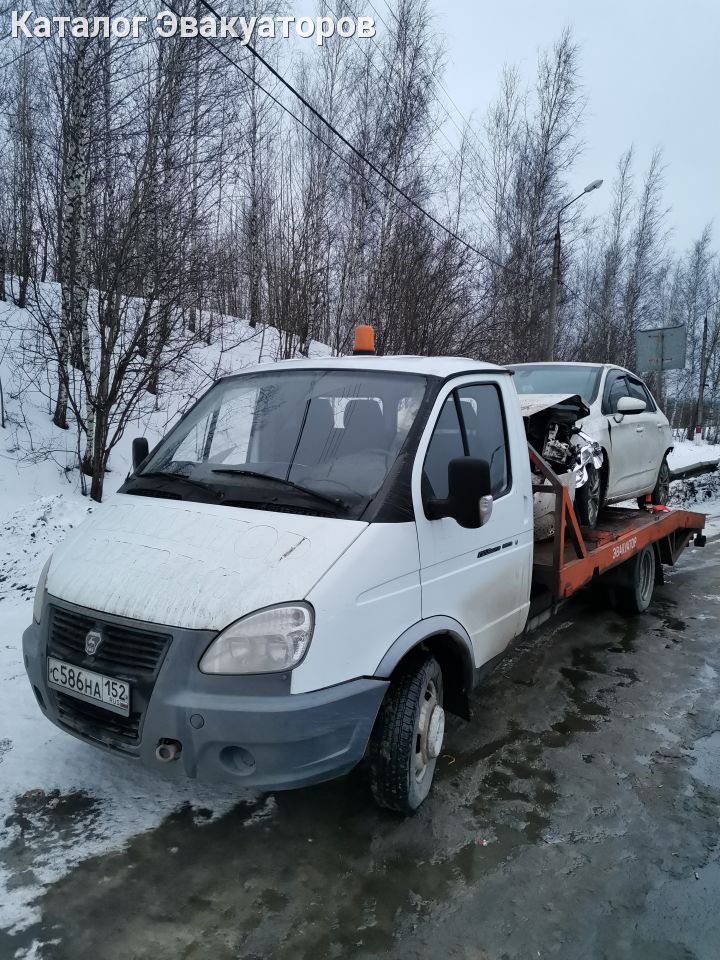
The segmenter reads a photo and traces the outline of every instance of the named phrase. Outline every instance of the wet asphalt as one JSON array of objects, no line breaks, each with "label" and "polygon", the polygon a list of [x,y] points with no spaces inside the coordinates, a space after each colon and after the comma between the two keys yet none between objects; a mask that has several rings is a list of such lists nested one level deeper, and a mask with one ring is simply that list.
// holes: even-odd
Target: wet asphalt
[{"label": "wet asphalt", "polygon": [[[606,609],[601,596],[588,595],[568,605],[560,617],[520,643],[476,694],[473,722],[452,721],[433,793],[415,817],[402,819],[373,807],[361,769],[343,781],[241,804],[217,819],[208,811],[180,810],[152,832],[135,837],[123,852],[85,861],[41,895],[39,925],[0,941],[2,960],[34,941],[45,942],[37,955],[48,960],[205,960],[315,960],[376,957],[475,960],[529,960],[535,958],[666,960],[719,960],[720,949],[720,543],[688,551],[645,615],[630,620]],[[97,812],[90,796],[62,797],[44,821],[49,839]],[[17,814],[37,799],[20,797]]]}]

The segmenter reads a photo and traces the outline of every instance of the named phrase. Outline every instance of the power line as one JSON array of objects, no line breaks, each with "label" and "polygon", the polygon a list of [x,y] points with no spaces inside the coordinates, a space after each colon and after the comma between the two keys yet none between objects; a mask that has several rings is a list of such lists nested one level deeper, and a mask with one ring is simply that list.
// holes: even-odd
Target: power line
[{"label": "power line", "polygon": [[[448,145],[454,156],[450,156],[437,142],[431,135],[425,148],[421,151],[420,156],[424,156],[429,146],[434,146],[451,167],[459,172],[461,151],[459,147],[450,140],[442,125],[438,125],[436,129]],[[372,41],[389,70],[388,81],[395,69],[395,65],[383,48],[377,41],[375,37],[371,37]],[[353,38],[359,43],[367,62],[369,68],[373,68],[379,78],[383,80],[383,75],[380,69],[373,60],[371,55],[355,34]],[[385,26],[390,37],[394,37],[393,32],[371,2],[370,6],[376,14],[378,18]],[[337,15],[326,0],[327,8],[337,21]],[[475,225],[483,229],[476,216],[472,214]],[[462,137],[462,131],[454,124],[459,131]],[[447,106],[439,100],[443,107]],[[453,122],[448,113],[448,118]],[[483,160],[477,155],[478,160]]]},{"label": "power line", "polygon": [[[447,118],[457,131],[461,138],[461,144],[466,143],[469,150],[479,165],[480,174],[484,182],[486,166],[492,166],[493,162],[486,147],[478,137],[476,133],[450,94],[441,77],[436,77],[437,87],[443,92],[449,103],[454,109],[463,125],[462,129],[454,119],[442,99],[438,94],[438,100],[447,112]],[[369,5],[385,28],[390,37],[395,36],[392,29],[376,7],[372,0],[365,0]],[[488,209],[487,198],[483,195],[479,195],[478,200],[485,218],[492,219],[493,213],[492,209]],[[384,0],[385,7],[397,25],[398,29],[402,29],[402,23],[390,4],[390,0]],[[460,154],[460,149],[454,147],[444,130],[440,128],[441,133],[450,146]],[[389,62],[380,48],[387,63]],[[477,216],[472,217],[477,223]]]},{"label": "power line", "polygon": [[[416,210],[455,241],[491,264],[523,281],[530,279],[514,268],[497,260],[458,235],[434,216],[382,171],[357,148],[329,121],[248,42],[245,46],[255,58],[264,65],[277,80],[292,93],[309,112],[314,116],[355,155]],[[359,175],[399,211],[407,213],[384,192],[363,171],[352,164],[346,156],[325,140],[308,124],[250,74],[208,37],[202,36],[205,41],[311,135],[327,148],[333,155],[347,165],[351,171]],[[600,319],[605,320],[581,295],[561,279],[561,284]],[[218,20],[220,15],[207,0],[198,0]],[[178,12],[170,2],[166,5],[178,16]]]},{"label": "power line", "polygon": [[[371,39],[383,60],[390,70],[390,77],[396,67],[381,45],[377,42],[375,36],[369,39]],[[439,125],[438,130],[450,148],[455,154],[459,154],[459,149],[449,138],[442,127]],[[378,76],[382,77],[380,70],[372,60],[370,53],[361,44],[361,48],[368,63],[368,65],[373,67],[377,72]],[[443,157],[453,166],[457,165],[457,159],[450,157],[436,142],[432,141]],[[370,6],[387,29],[388,34],[392,37],[393,33],[371,2]],[[330,5],[326,4],[329,10],[337,20],[337,16]],[[359,42],[356,33],[353,38]]]},{"label": "power line", "polygon": [[[449,102],[453,107],[472,137],[472,139],[479,151],[476,155],[481,164],[487,161],[487,151],[483,144],[478,140],[472,128],[449,93],[440,77],[437,84],[443,91]],[[575,290],[561,279],[561,284],[575,297],[584,303],[586,307],[600,319],[604,320],[603,316]],[[382,16],[372,0],[367,0],[370,7],[375,13],[388,31],[392,36],[392,31],[386,20]],[[398,26],[402,26],[400,19],[390,5],[390,0],[384,0],[385,7]],[[448,114],[448,117],[462,137],[464,132]]]},{"label": "power line", "polygon": [[[358,149],[329,121],[271,64],[249,43],[245,43],[246,47],[282,85],[286,87],[307,110],[358,158],[414,208],[454,240],[495,266],[524,280],[529,280],[513,268],[495,259],[458,235],[434,216],[389,177]],[[287,112],[309,132],[345,162],[346,158],[336,151],[313,130],[276,98],[271,98]],[[272,96],[253,78],[206,37],[203,37],[231,63],[268,95]],[[221,16],[207,0],[199,1],[217,20]]]},{"label": "power line", "polygon": [[[439,104],[445,109],[447,118],[455,128],[460,137],[460,144],[456,147],[447,135],[443,127],[438,127],[439,131],[445,140],[460,158],[463,145],[466,145],[470,155],[470,160],[474,158],[478,165],[479,173],[484,183],[486,166],[490,165],[487,148],[481,142],[444,85],[441,75],[435,78],[437,87],[435,91]],[[400,31],[404,26],[388,0],[384,0],[385,6],[397,25],[397,32],[394,31],[371,0],[366,0],[392,39],[397,40]],[[481,192],[476,198],[486,221],[492,220],[493,212],[488,203],[486,196]],[[451,115],[447,105],[437,91],[441,90],[449,103],[454,109],[463,124],[462,129]],[[473,223],[482,231],[483,225],[474,210],[471,214]],[[392,67],[392,63],[378,43],[377,45],[386,63]],[[453,164],[460,170],[459,158]]]},{"label": "power line", "polygon": [[[469,122],[465,117],[445,86],[440,76],[437,80],[438,85],[462,122],[465,130],[461,128],[448,112],[448,118],[460,135],[464,138],[466,130],[470,133],[478,151],[476,155],[481,164],[487,161],[486,155],[487,151],[483,144],[478,140]],[[392,37],[392,30],[375,5],[372,0],[367,0],[370,7]],[[403,25],[390,4],[389,0],[384,0],[386,8],[399,27]]]},{"label": "power line", "polygon": [[[347,165],[352,172],[358,174],[372,187],[376,190],[401,213],[407,212],[393,200],[391,195],[386,193],[360,169],[352,164],[347,157],[325,140],[310,126],[242,67],[221,48],[208,37],[201,37],[227,61],[264,93],[271,100],[290,116],[304,129],[324,146],[337,158]],[[461,238],[454,234],[438,221],[434,221],[464,246],[487,258],[482,252],[477,250]],[[181,16],[170,1],[165,4],[176,16]],[[425,213],[422,207],[410,198],[406,198],[421,212]],[[406,196],[400,188],[394,188]],[[497,264],[505,269],[511,270],[501,264]],[[424,214],[433,219],[432,215]]]}]

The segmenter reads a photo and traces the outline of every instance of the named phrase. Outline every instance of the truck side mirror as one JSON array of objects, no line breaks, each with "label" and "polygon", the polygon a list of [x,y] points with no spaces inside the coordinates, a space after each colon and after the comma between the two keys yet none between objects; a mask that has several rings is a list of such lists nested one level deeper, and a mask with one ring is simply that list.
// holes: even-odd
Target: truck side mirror
[{"label": "truck side mirror", "polygon": [[133,438],[132,445],[132,462],[133,470],[136,471],[140,465],[146,458],[149,452],[149,446],[147,438],[143,437]]},{"label": "truck side mirror", "polygon": [[450,461],[448,465],[448,499],[430,499],[426,505],[426,513],[430,520],[452,517],[462,527],[472,529],[478,528],[488,521],[492,512],[492,500],[489,462],[478,458],[462,457]]},{"label": "truck side mirror", "polygon": [[623,415],[632,414],[638,414],[644,412],[646,408],[646,402],[636,397],[624,396],[618,399],[616,407],[616,412]]}]

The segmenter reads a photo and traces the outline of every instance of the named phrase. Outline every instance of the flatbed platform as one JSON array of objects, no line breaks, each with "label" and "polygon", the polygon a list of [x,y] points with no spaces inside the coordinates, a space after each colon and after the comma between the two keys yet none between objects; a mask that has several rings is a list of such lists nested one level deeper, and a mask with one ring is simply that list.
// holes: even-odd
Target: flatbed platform
[{"label": "flatbed platform", "polygon": [[702,514],[679,510],[653,514],[636,509],[610,508],[602,512],[597,528],[592,531],[582,531],[582,549],[578,550],[573,538],[566,538],[560,563],[555,560],[555,541],[536,544],[533,574],[536,580],[550,588],[556,599],[566,599],[578,589],[603,573],[623,563],[648,544],[657,544],[658,561],[671,566],[693,536],[702,531],[705,519]]},{"label": "flatbed platform", "polygon": [[608,571],[621,565],[652,544],[658,564],[674,565],[679,555],[694,536],[701,545],[705,518],[703,514],[682,510],[656,508],[657,512],[630,508],[606,508],[600,514],[597,526],[592,530],[580,527],[567,487],[562,485],[550,467],[533,448],[529,446],[530,460],[543,475],[548,484],[535,490],[552,491],[556,494],[554,535],[552,540],[535,544],[533,571],[534,585],[547,589],[555,603],[565,600],[581,587]]}]

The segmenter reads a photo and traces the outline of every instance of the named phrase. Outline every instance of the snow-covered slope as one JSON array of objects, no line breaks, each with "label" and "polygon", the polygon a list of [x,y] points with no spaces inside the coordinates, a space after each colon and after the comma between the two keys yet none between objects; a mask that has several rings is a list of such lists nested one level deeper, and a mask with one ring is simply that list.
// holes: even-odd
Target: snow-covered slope
[{"label": "snow-covered slope", "polygon": [[[17,309],[11,302],[0,302],[0,375],[4,391],[7,426],[0,434],[0,516],[36,498],[62,494],[72,497],[80,492],[80,477],[76,468],[78,457],[78,435],[70,413],[68,430],[61,430],[52,424],[55,373],[53,366],[37,359],[36,325],[31,312]],[[222,331],[210,346],[195,346],[184,364],[182,376],[169,383],[166,375],[158,399],[147,394],[111,455],[105,488],[108,496],[120,486],[129,469],[132,438],[146,435],[152,447],[179,415],[220,376],[235,372],[260,360],[266,362],[278,359],[281,347],[279,331],[269,327],[252,328],[241,320],[225,318]],[[312,341],[309,350],[310,357],[331,355],[328,346]],[[54,284],[44,284],[39,293],[40,298],[56,294]]]},{"label": "snow-covered slope", "polygon": [[[215,817],[244,797],[235,789],[162,782],[119,757],[108,756],[55,729],[40,713],[26,678],[21,654],[21,635],[31,618],[34,589],[45,558],[92,507],[91,501],[80,494],[76,431],[56,429],[51,420],[51,388],[29,382],[18,346],[33,324],[31,316],[7,303],[0,303],[0,375],[4,392],[7,426],[0,430],[0,954],[4,932],[19,944],[17,956],[42,955],[19,934],[35,921],[34,903],[45,885],[63,875],[82,859],[123,845],[132,836],[154,827],[173,811],[186,803]],[[253,330],[238,320],[230,325],[224,342],[196,349],[191,360],[192,376],[160,394],[156,410],[153,400],[131,425],[112,455],[104,493],[109,497],[123,481],[129,468],[132,437],[145,434],[152,446],[178,414],[221,373],[235,372],[257,361],[277,358],[279,334],[272,328]],[[272,812],[272,801],[260,801],[260,807],[248,809],[248,819]],[[309,356],[327,355],[331,352],[322,344],[312,343]],[[52,823],[61,815],[65,818],[63,830],[53,830]],[[85,811],[81,818],[66,812],[76,806]]]}]

